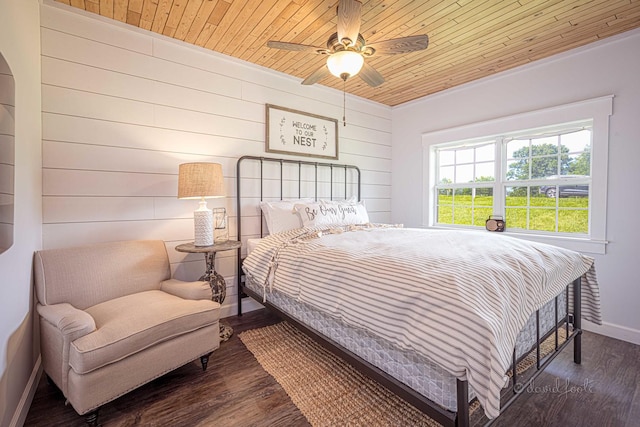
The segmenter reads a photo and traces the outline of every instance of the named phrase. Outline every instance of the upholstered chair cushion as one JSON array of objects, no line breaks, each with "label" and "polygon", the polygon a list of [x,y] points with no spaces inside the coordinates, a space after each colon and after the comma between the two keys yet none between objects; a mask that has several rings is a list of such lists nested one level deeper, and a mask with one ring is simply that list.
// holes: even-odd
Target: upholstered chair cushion
[{"label": "upholstered chair cushion", "polygon": [[212,299],[212,291],[208,282],[201,281],[191,282],[185,282],[174,279],[168,279],[170,280],[163,281],[161,285],[161,290],[168,293],[182,298],[195,300],[200,299]]},{"label": "upholstered chair cushion", "polygon": [[125,296],[101,303],[85,310],[95,320],[96,330],[72,342],[69,355],[69,364],[76,373],[84,374],[129,356],[154,345],[217,322],[219,317],[219,305],[208,300],[186,300],[158,290],[153,290]]}]

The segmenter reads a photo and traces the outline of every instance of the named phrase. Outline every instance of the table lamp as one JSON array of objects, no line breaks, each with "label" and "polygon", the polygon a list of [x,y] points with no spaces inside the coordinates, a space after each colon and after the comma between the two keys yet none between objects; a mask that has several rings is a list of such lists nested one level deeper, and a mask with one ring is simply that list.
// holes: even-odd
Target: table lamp
[{"label": "table lamp", "polygon": [[198,162],[194,163],[179,164],[178,199],[200,199],[199,208],[194,211],[194,227],[195,233],[194,246],[208,246],[213,245],[214,236],[213,229],[213,215],[211,210],[207,208],[206,198],[225,197],[224,186],[224,182],[221,164],[215,163]]}]

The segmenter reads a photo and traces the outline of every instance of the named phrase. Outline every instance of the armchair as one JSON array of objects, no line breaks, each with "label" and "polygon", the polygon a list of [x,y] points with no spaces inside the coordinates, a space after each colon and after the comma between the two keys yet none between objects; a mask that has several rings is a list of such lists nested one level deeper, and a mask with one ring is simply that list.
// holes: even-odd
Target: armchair
[{"label": "armchair", "polygon": [[78,414],[85,415],[88,423],[97,424],[97,411],[100,406],[164,374],[200,357],[203,370],[207,367],[208,357],[219,345],[219,325],[220,305],[211,300],[211,291],[207,282],[183,282],[171,278],[170,265],[163,241],[127,241],[96,244],[82,247],[37,251],[34,260],[35,283],[40,329],[43,370],[59,388]]}]

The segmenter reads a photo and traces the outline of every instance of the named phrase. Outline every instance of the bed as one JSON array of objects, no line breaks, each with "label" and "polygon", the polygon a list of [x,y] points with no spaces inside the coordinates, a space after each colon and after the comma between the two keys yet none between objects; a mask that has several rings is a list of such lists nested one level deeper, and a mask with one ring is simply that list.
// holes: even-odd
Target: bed
[{"label": "bed", "polygon": [[[489,419],[495,418],[528,384],[518,377],[515,365],[531,350],[535,353],[537,374],[570,342],[574,342],[574,362],[581,363],[581,323],[583,304],[591,321],[599,322],[599,302],[593,260],[577,253],[484,232],[408,229],[390,225],[373,225],[358,212],[361,187],[359,170],[353,166],[244,156],[238,163],[238,234],[247,247],[247,237],[263,237],[265,233],[261,213],[259,235],[243,234],[242,208],[247,206],[243,198],[243,164],[250,162],[260,166],[250,168],[251,187],[260,189],[259,200],[264,203],[266,190],[275,183],[278,198],[295,197],[294,205],[302,220],[298,227],[280,230],[275,225],[242,263],[239,270],[238,315],[242,313],[242,295],[247,294],[268,306],[338,355],[444,425],[469,425],[469,400],[478,399]],[[555,351],[547,357],[540,356],[540,341],[555,335]],[[510,381],[513,398],[500,404],[506,382]],[[279,165],[279,173],[265,177],[264,164]],[[295,177],[285,177],[286,164],[293,167]],[[559,338],[561,326],[567,338],[563,343]],[[344,223],[339,221],[352,214],[354,218]],[[307,167],[312,169],[311,176],[302,170]],[[350,189],[356,200],[348,201]],[[326,177],[321,171],[324,167],[330,171]],[[511,369],[511,380],[504,374]],[[535,373],[525,381],[534,381]]]}]

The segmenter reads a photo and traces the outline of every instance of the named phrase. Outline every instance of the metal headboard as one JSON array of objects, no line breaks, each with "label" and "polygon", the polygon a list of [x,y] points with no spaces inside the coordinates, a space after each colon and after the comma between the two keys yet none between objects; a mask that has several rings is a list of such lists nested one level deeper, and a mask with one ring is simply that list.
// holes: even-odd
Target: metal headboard
[{"label": "metal headboard", "polygon": [[[337,186],[337,180],[334,180],[334,170],[340,170],[344,171],[344,193],[346,198],[349,185],[357,184],[357,200],[361,201],[361,171],[357,166],[341,164],[316,162],[312,161],[286,159],[252,156],[243,156],[237,161],[236,177],[237,199],[236,217],[237,239],[242,242],[242,188],[241,184],[242,176],[242,170],[241,165],[245,162],[251,161],[259,163],[260,172],[259,176],[260,196],[260,202],[264,197],[264,184],[265,178],[263,173],[265,163],[274,164],[279,164],[279,169],[280,199],[284,198],[284,183],[283,170],[285,164],[291,164],[298,165],[298,197],[301,197],[302,187],[302,173],[303,167],[309,167],[314,169],[314,197],[318,201],[318,170],[330,170],[330,177],[328,182],[330,187],[330,198],[333,199],[334,182]],[[242,267],[242,250],[240,247],[237,252],[238,256],[238,311],[240,314],[242,296],[241,287],[241,282],[243,274]],[[260,224],[260,235],[264,237],[262,215],[261,213]],[[355,171],[356,179],[349,180],[349,171]]]}]

